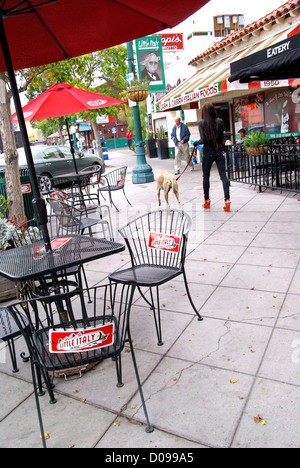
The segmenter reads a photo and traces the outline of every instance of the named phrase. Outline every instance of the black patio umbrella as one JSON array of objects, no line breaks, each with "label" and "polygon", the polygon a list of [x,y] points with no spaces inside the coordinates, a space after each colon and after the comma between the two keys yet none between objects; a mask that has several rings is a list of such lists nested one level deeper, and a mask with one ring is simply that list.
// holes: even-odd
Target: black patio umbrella
[{"label": "black patio umbrella", "polygon": [[28,68],[44,64],[63,60],[110,47],[175,26],[190,16],[210,0],[187,0],[179,2],[175,6],[173,0],[151,0],[151,2],[142,2],[138,0],[89,0],[85,3],[80,0],[2,0],[0,7],[0,71],[7,71],[11,86],[31,180],[34,198],[33,203],[37,219],[41,227],[45,244],[47,250],[51,250],[49,235],[47,229],[47,216],[45,202],[40,193],[16,82],[14,69]]},{"label": "black patio umbrella", "polygon": [[300,34],[295,35],[275,44],[270,47],[248,56],[231,64],[231,75],[229,78],[229,82],[239,81],[241,83],[247,83],[261,81],[278,80],[300,78]]}]

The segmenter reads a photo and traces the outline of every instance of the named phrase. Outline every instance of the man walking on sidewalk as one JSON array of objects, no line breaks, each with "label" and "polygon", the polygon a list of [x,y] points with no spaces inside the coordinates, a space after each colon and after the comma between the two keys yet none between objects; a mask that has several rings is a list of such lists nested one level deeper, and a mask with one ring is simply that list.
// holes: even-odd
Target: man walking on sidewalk
[{"label": "man walking on sidewalk", "polygon": [[[175,146],[175,175],[180,174],[181,164],[181,158],[182,154],[184,155],[187,165],[190,159],[189,148],[189,144],[190,132],[188,128],[185,124],[181,122],[181,120],[178,116],[175,120],[175,125],[172,130],[171,137],[174,142]],[[194,167],[191,161],[190,164],[190,170],[193,171]]]}]

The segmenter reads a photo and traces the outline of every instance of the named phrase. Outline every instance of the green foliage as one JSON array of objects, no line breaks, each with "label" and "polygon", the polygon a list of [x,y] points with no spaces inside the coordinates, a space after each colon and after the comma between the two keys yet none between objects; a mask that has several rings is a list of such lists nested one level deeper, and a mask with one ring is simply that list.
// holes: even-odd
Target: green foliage
[{"label": "green foliage", "polygon": [[157,138],[161,140],[161,139],[165,139],[166,138],[165,131],[164,127],[163,126],[159,126],[161,127],[158,127],[157,134]]},{"label": "green foliage", "polygon": [[9,239],[15,229],[15,226],[5,218],[0,218],[0,250],[5,250],[9,247],[11,246]]},{"label": "green foliage", "polygon": [[244,144],[245,147],[251,147],[256,148],[262,145],[264,145],[268,144],[269,140],[267,138],[264,133],[260,132],[253,132],[245,139]]},{"label": "green foliage", "polygon": [[[64,61],[50,64],[43,68],[40,67],[31,69],[30,81],[27,88],[26,97],[31,100],[38,96],[51,86],[58,82],[70,84],[78,88],[87,89],[109,96],[118,98],[120,93],[126,86],[126,75],[128,68],[126,61],[127,53],[126,47],[122,45],[112,48],[74,58]],[[32,122],[32,127],[40,129],[45,137],[55,132],[64,125],[64,117],[54,119],[49,119],[42,121]],[[84,119],[88,116],[95,121],[97,115],[102,115],[107,114],[111,116],[116,115],[120,110],[120,106],[114,106],[112,107],[83,112],[77,115]],[[22,71],[23,83],[29,78],[26,71]],[[97,87],[95,83],[102,83]]]},{"label": "green foliage", "polygon": [[148,91],[150,82],[146,80],[145,80],[142,82],[141,83],[138,79],[134,79],[129,83],[127,85],[127,92],[131,92],[144,90]]},{"label": "green foliage", "polygon": [[149,128],[146,129],[145,140],[151,140],[155,138],[154,133],[155,132],[150,131]]}]

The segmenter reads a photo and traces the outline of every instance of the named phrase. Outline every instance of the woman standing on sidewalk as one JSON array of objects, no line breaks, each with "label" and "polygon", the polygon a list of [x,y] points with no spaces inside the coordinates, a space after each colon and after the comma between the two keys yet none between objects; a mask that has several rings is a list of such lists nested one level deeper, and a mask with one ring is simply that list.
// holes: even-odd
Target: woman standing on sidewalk
[{"label": "woman standing on sidewalk", "polygon": [[199,123],[200,140],[194,142],[194,146],[203,145],[203,160],[202,164],[203,174],[203,180],[204,196],[205,200],[203,208],[208,209],[210,208],[210,200],[209,196],[210,182],[210,173],[213,162],[216,162],[219,174],[223,184],[225,202],[224,211],[230,211],[230,193],[229,189],[230,185],[229,181],[226,175],[225,160],[223,153],[224,127],[223,120],[218,117],[215,107],[211,104],[206,103],[203,107],[202,114],[202,119]]}]

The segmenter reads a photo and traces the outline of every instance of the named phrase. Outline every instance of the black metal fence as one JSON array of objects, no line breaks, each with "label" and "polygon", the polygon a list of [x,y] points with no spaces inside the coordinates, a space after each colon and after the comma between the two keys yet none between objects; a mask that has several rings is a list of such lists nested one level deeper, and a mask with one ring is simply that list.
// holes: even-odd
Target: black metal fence
[{"label": "black metal fence", "polygon": [[280,141],[276,140],[272,141],[269,145],[267,154],[258,156],[253,156],[248,154],[243,144],[231,145],[226,147],[228,176],[229,180],[256,186],[261,190],[263,188],[269,188],[296,192],[300,192],[300,144],[293,139],[291,143],[287,140]]}]

